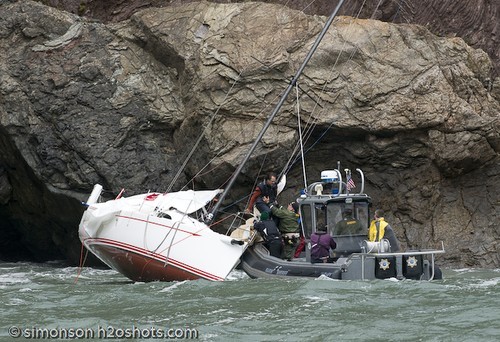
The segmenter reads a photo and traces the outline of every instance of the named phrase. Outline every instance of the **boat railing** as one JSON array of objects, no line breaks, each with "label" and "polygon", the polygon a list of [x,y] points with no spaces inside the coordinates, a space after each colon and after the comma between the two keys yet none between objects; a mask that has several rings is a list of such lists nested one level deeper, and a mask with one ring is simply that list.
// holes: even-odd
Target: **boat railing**
[{"label": "boat railing", "polygon": [[[356,192],[350,192],[348,184],[351,178],[351,171],[345,168],[346,176],[345,182],[341,172],[337,169],[329,170],[322,172],[322,180],[313,183],[306,187],[305,194],[311,196],[329,196],[334,197],[354,195],[359,195],[364,194],[364,189],[365,181],[364,174],[361,169],[357,168],[356,171],[359,173],[361,181],[360,191]],[[328,188],[328,192],[324,192],[325,188]]]},{"label": "boat railing", "polygon": [[361,188],[359,192],[361,194],[365,193],[364,192],[364,187],[365,183],[364,174],[361,169],[357,168],[356,167],[356,171],[360,174],[361,182]]}]

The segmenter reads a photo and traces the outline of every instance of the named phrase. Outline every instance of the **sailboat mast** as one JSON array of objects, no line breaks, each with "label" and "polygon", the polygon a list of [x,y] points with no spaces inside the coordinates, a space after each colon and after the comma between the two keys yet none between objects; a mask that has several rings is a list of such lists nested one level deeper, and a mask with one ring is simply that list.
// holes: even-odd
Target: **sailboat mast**
[{"label": "sailboat mast", "polygon": [[240,163],[224,190],[220,196],[209,217],[209,222],[211,222],[218,211],[227,194],[232,187],[236,179],[240,174],[242,169],[249,159],[268,128],[290,93],[304,69],[313,55],[337,14],[344,1],[345,0],[339,0],[339,2],[325,24],[322,30],[316,39],[308,54],[285,91],[280,100],[273,111],[269,116],[266,122],[241,163]]}]

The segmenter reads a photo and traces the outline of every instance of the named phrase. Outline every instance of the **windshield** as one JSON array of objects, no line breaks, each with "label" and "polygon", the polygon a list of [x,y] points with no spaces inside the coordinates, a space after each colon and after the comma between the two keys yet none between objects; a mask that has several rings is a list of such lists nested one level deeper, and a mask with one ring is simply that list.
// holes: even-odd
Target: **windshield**
[{"label": "windshield", "polygon": [[366,235],[369,227],[369,202],[355,202],[351,203],[337,202],[331,202],[327,204],[321,203],[315,203],[310,206],[305,204],[302,208],[302,221],[305,237],[309,238],[312,232],[321,226],[326,226],[330,235],[335,236]]}]

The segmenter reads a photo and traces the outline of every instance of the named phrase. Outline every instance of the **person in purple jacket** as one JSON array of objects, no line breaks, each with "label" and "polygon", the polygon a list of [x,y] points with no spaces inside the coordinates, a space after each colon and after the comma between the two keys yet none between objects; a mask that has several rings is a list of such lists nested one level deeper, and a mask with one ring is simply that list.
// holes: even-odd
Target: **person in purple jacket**
[{"label": "person in purple jacket", "polygon": [[330,249],[336,249],[336,243],[331,235],[327,233],[327,226],[322,226],[317,228],[319,229],[311,235],[311,263],[320,263],[333,262],[333,260],[330,256]]}]

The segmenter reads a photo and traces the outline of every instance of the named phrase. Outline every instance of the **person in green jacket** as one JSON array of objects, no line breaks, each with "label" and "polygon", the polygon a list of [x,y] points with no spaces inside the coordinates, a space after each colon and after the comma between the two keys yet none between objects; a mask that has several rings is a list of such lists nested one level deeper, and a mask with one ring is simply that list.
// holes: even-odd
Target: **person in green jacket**
[{"label": "person in green jacket", "polygon": [[273,216],[279,218],[279,229],[284,238],[283,258],[290,261],[294,254],[296,248],[299,241],[299,216],[298,212],[299,210],[299,206],[297,202],[292,202],[288,204],[286,209],[275,206],[271,204],[270,207]]}]

